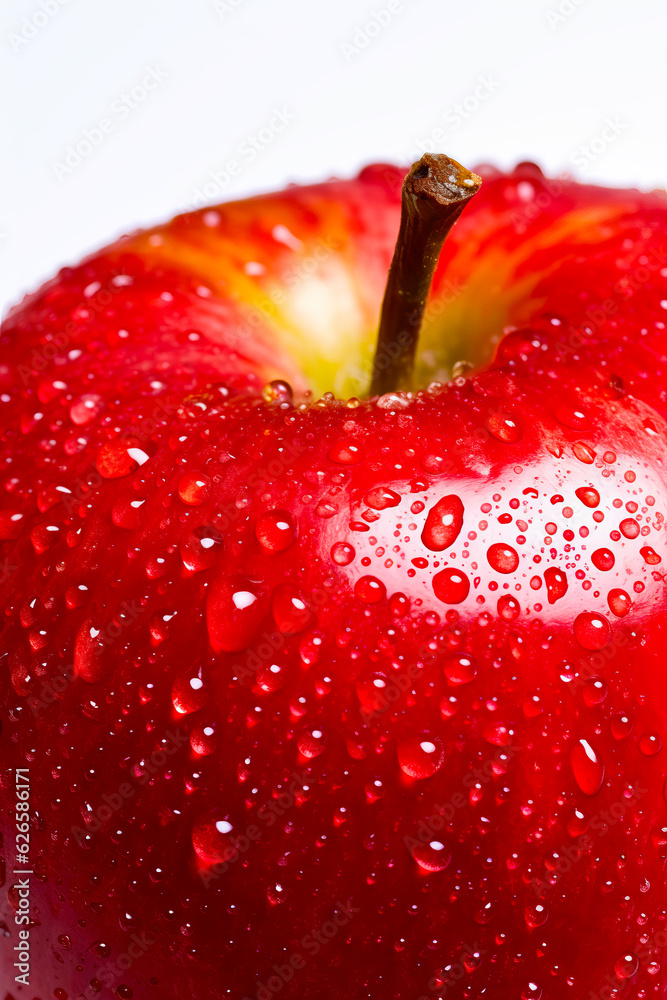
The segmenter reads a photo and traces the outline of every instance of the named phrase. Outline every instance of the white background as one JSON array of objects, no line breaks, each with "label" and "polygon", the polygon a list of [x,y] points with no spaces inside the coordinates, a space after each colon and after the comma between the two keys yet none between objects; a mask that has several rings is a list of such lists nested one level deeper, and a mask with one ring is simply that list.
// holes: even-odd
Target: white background
[{"label": "white background", "polygon": [[[570,171],[606,183],[664,187],[667,171],[665,42],[667,15],[663,0],[390,0],[349,0],[3,0],[0,21],[3,146],[0,162],[0,302],[5,308],[65,263],[133,228],[169,217],[201,200],[206,189],[218,200],[302,181],[349,175],[373,159],[412,162],[429,142],[470,166],[483,161],[507,167],[522,159],[534,159],[551,172]],[[76,147],[106,117],[112,126],[95,148],[71,168],[64,163],[69,145]],[[131,95],[151,68],[163,79],[140,101]],[[269,129],[276,108],[289,121],[279,131]],[[223,173],[231,160],[239,164],[236,177]]]}]

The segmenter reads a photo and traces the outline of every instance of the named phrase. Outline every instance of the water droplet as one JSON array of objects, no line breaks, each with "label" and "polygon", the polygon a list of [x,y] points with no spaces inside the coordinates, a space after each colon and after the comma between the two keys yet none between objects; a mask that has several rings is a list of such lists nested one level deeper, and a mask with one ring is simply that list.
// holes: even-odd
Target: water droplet
[{"label": "water droplet", "polygon": [[188,506],[199,506],[210,498],[211,490],[211,481],[209,477],[202,473],[198,472],[188,472],[183,475],[180,480],[178,486],[178,493],[181,500]]},{"label": "water droplet", "polygon": [[86,393],[81,396],[71,404],[69,412],[70,418],[75,425],[82,426],[91,422],[102,413],[105,407],[104,400],[98,394],[92,393]]},{"label": "water droplet", "polygon": [[614,738],[619,741],[628,737],[632,731],[633,723],[632,718],[625,714],[618,714],[613,716],[610,722],[610,730]]},{"label": "water droplet", "polygon": [[328,453],[328,458],[332,461],[341,464],[349,465],[358,463],[363,458],[363,453],[358,443],[351,439],[342,439],[335,443],[330,449]]},{"label": "water droplet", "polygon": [[656,733],[648,733],[641,736],[638,741],[638,747],[641,753],[647,756],[656,756],[661,750],[662,745],[660,736]]},{"label": "water droplet", "polygon": [[145,450],[143,444],[133,439],[113,440],[101,446],[96,457],[96,469],[103,478],[111,479],[121,478],[134,472],[148,460],[149,456]]},{"label": "water droplet", "polygon": [[[363,708],[368,712],[381,712],[388,708],[395,698],[388,699],[387,694],[388,681],[385,675],[376,671],[371,671],[359,678],[356,683],[356,693]],[[395,688],[396,696],[398,695],[398,688]],[[392,686],[392,696],[394,691]]]},{"label": "water droplet", "polygon": [[382,510],[397,506],[400,502],[401,498],[399,494],[392,490],[385,487],[377,487],[369,491],[364,498],[364,503],[374,510]]},{"label": "water droplet", "polygon": [[363,576],[357,580],[354,589],[357,598],[367,604],[375,604],[383,601],[386,597],[386,589],[383,583],[373,576]]},{"label": "water droplet", "polygon": [[599,650],[606,646],[610,638],[611,631],[608,621],[601,615],[591,612],[585,612],[578,615],[575,619],[573,627],[575,638],[583,648],[593,651]]},{"label": "water droplet", "polygon": [[634,518],[628,518],[621,521],[619,525],[619,528],[624,537],[628,539],[634,539],[640,534],[640,526]]},{"label": "water droplet", "polygon": [[484,728],[483,735],[484,739],[491,744],[497,746],[510,746],[513,736],[513,732],[505,723],[493,723],[488,725]]},{"label": "water droplet", "polygon": [[344,542],[336,542],[331,549],[331,556],[334,562],[340,566],[345,566],[350,564],[355,558],[355,549],[351,544]]},{"label": "water droplet", "polygon": [[520,612],[520,603],[511,595],[507,594],[502,596],[498,599],[497,606],[498,613],[501,618],[508,622],[515,620],[518,616]]},{"label": "water droplet", "polygon": [[597,795],[603,784],[605,772],[604,766],[587,740],[581,739],[574,744],[570,751],[570,763],[575,780],[583,793],[589,796]]},{"label": "water droplet", "polygon": [[504,543],[495,543],[488,548],[487,555],[487,560],[492,568],[498,572],[505,574],[509,574],[515,572],[519,564],[519,558],[518,554],[514,548]]},{"label": "water droplet", "polygon": [[198,756],[207,756],[214,752],[217,748],[218,742],[215,723],[207,721],[198,723],[193,729],[190,736],[190,743],[193,750]]},{"label": "water droplet", "polygon": [[618,617],[624,617],[630,610],[632,606],[632,602],[627,592],[619,588],[614,588],[609,591],[607,599],[608,605],[613,614]]},{"label": "water droplet", "polygon": [[544,578],[547,589],[547,598],[549,604],[553,604],[567,594],[568,586],[567,577],[565,572],[557,567],[548,567],[544,573]]},{"label": "water droplet", "polygon": [[112,509],[112,520],[115,525],[130,530],[135,530],[140,526],[142,511],[146,502],[145,498],[139,497],[132,495],[118,500],[114,505]]},{"label": "water droplet", "polygon": [[452,545],[460,533],[463,523],[464,507],[458,495],[451,494],[442,498],[429,510],[421,537],[423,543],[428,549],[438,552],[448,548]]},{"label": "water droplet", "polygon": [[283,552],[293,544],[296,538],[296,532],[291,515],[283,510],[272,510],[260,517],[255,525],[255,536],[266,553],[274,553]]},{"label": "water droplet", "polygon": [[584,505],[589,508],[594,508],[598,506],[600,501],[600,496],[598,491],[591,486],[586,487],[582,487],[576,490],[575,494]]},{"label": "water droplet", "polygon": [[592,464],[594,461],[597,453],[588,445],[582,442],[576,442],[572,447],[574,456],[581,462],[585,464]]},{"label": "water droplet", "polygon": [[647,565],[656,565],[661,563],[661,557],[655,552],[653,548],[649,546],[645,546],[640,549],[640,552],[644,560]]},{"label": "water droplet", "polygon": [[11,509],[0,510],[0,540],[13,540],[19,537],[25,523],[25,515],[17,510]]},{"label": "water droplet", "polygon": [[547,907],[541,903],[537,903],[526,907],[524,911],[524,918],[526,923],[529,928],[534,929],[545,924],[548,919],[549,911]]},{"label": "water droplet", "polygon": [[256,634],[265,615],[265,602],[260,595],[257,585],[243,576],[223,576],[214,581],[208,593],[206,612],[209,638],[214,651],[237,652],[248,648]]},{"label": "water droplet", "polygon": [[182,715],[192,714],[202,708],[208,700],[209,692],[202,664],[197,663],[179,674],[174,680],[172,687],[172,703],[176,711]]},{"label": "water droplet", "polygon": [[303,631],[313,623],[313,614],[296,587],[290,583],[285,583],[277,585],[273,592],[271,605],[273,617],[278,629],[285,635],[293,635]]},{"label": "water droplet", "polygon": [[270,382],[263,387],[262,392],[263,399],[268,403],[275,402],[291,402],[293,397],[293,391],[291,385],[285,381],[277,379]]},{"label": "water droplet", "polygon": [[442,871],[449,865],[451,858],[450,854],[443,843],[435,839],[426,843],[422,843],[413,838],[409,838],[410,842],[410,852],[417,863],[423,870],[434,873]]},{"label": "water droplet", "polygon": [[425,732],[401,739],[398,744],[397,751],[399,765],[405,774],[416,779],[425,779],[430,777],[438,771],[444,762],[444,750],[441,740],[437,737]]},{"label": "water droplet", "polygon": [[613,552],[607,548],[600,548],[593,552],[591,556],[591,561],[596,568],[602,571],[608,571],[612,569],[615,564],[615,558]]},{"label": "water droplet", "polygon": [[234,839],[231,835],[234,829],[228,814],[209,812],[194,823],[192,834],[192,843],[195,851],[200,859],[206,864],[215,864],[227,862],[231,862],[237,854]]},{"label": "water droplet", "polygon": [[317,727],[304,730],[299,736],[297,740],[298,751],[305,757],[309,759],[317,758],[325,749],[325,743],[323,731]]},{"label": "water droplet", "polygon": [[222,548],[222,537],[216,529],[208,525],[200,525],[187,530],[181,539],[180,548],[180,554],[183,565],[190,573],[194,573],[211,568],[215,563]]},{"label": "water droplet", "polygon": [[596,706],[602,703],[605,699],[608,693],[608,686],[604,680],[600,678],[595,678],[585,682],[582,692],[585,703],[590,707]]},{"label": "water droplet", "polygon": [[562,424],[572,430],[585,430],[588,426],[589,422],[587,414],[582,409],[568,406],[561,406],[556,411],[555,415],[557,420]]},{"label": "water droplet", "polygon": [[438,573],[433,579],[432,584],[435,595],[442,602],[448,604],[458,604],[463,602],[467,597],[470,590],[470,583],[468,577],[459,570],[452,568],[447,568]]},{"label": "water droplet", "polygon": [[517,420],[508,414],[498,413],[491,416],[487,422],[487,429],[494,438],[505,443],[516,443],[522,436],[522,430],[520,425]]},{"label": "water droplet", "polygon": [[102,679],[106,669],[103,653],[109,641],[108,635],[89,618],[83,623],[77,635],[73,658],[75,675],[90,683],[94,683]]},{"label": "water droplet", "polygon": [[618,958],[614,965],[614,971],[619,980],[626,980],[631,978],[637,973],[639,966],[639,961],[637,956],[631,952],[627,952]]},{"label": "water droplet", "polygon": [[535,983],[531,981],[522,989],[521,993],[520,1000],[541,1000],[543,990]]},{"label": "water droplet", "polygon": [[455,686],[464,685],[472,682],[476,675],[476,662],[473,657],[466,654],[454,654],[446,657],[443,663],[443,671],[449,683]]}]

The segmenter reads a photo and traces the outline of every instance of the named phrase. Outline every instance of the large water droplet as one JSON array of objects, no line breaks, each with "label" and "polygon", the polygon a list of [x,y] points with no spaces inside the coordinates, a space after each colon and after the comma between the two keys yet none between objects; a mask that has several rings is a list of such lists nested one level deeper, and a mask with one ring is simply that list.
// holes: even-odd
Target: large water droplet
[{"label": "large water droplet", "polygon": [[597,613],[585,612],[578,615],[575,619],[573,627],[575,638],[583,648],[593,651],[599,650],[606,646],[610,638],[610,627],[607,619]]},{"label": "large water droplet", "polygon": [[255,535],[264,551],[271,554],[285,551],[294,543],[296,536],[293,519],[289,513],[283,510],[274,510],[268,512],[259,518],[255,527]]},{"label": "large water droplet", "polygon": [[98,394],[92,393],[85,393],[72,403],[69,410],[70,418],[74,424],[81,426],[85,425],[93,421],[104,410],[105,406],[104,400]]},{"label": "large water droplet", "polygon": [[209,590],[206,608],[209,639],[215,651],[238,652],[248,647],[257,633],[266,611],[265,603],[256,584],[242,576],[221,576],[214,582]]},{"label": "large water droplet", "polygon": [[386,597],[386,589],[383,583],[375,577],[369,575],[359,578],[356,583],[354,590],[357,598],[367,604],[375,604],[383,601]]},{"label": "large water droplet", "polygon": [[200,859],[206,864],[217,864],[233,860],[236,854],[233,832],[233,826],[226,814],[208,813],[197,821],[194,825],[192,833],[192,843],[195,851]]},{"label": "large water droplet", "polygon": [[274,590],[272,597],[272,614],[277,627],[284,635],[293,635],[305,630],[313,621],[313,614],[296,587],[290,583],[284,583],[278,585]]},{"label": "large water droplet", "polygon": [[640,526],[634,518],[628,518],[621,521],[619,525],[619,528],[624,537],[628,539],[634,539],[640,534]]},{"label": "large water droplet", "polygon": [[627,592],[619,588],[614,588],[609,591],[607,598],[608,605],[613,614],[617,617],[624,617],[630,610],[632,606],[632,602]]},{"label": "large water droplet", "polygon": [[653,548],[649,546],[645,546],[640,549],[640,552],[644,561],[648,565],[656,565],[662,562],[660,555],[655,552]]},{"label": "large water droplet", "polygon": [[174,680],[172,687],[172,703],[176,711],[183,716],[200,710],[208,701],[209,691],[202,664],[198,662],[179,674]]},{"label": "large water droplet", "polygon": [[146,502],[145,498],[139,497],[133,495],[119,499],[114,505],[112,509],[112,519],[115,525],[130,530],[134,530],[138,528],[141,522],[141,514]]},{"label": "large water droplet", "polygon": [[133,439],[120,439],[108,442],[100,447],[96,457],[96,469],[103,478],[111,479],[121,478],[134,472],[149,459],[149,455],[144,449],[143,443]]},{"label": "large water droplet", "polygon": [[211,490],[211,481],[208,476],[200,472],[191,471],[184,474],[181,478],[178,485],[178,493],[181,500],[188,506],[196,506],[200,505],[210,498]]},{"label": "large water droplet", "polygon": [[444,751],[442,743],[439,738],[428,733],[423,732],[400,740],[397,747],[399,765],[406,775],[418,779],[425,779],[430,777],[438,771],[444,762]]},{"label": "large water droplet", "polygon": [[325,750],[325,739],[323,731],[317,727],[313,727],[302,731],[297,740],[298,751],[306,758],[313,759],[319,756]]},{"label": "large water droplet", "polygon": [[607,548],[600,548],[593,552],[591,556],[591,561],[596,568],[602,571],[608,571],[612,569],[615,564],[615,557],[612,551]]},{"label": "large water droplet", "polygon": [[518,616],[520,612],[520,603],[511,595],[507,594],[499,597],[497,604],[498,615],[505,621],[509,622],[515,620]]},{"label": "large water droplet", "polygon": [[432,584],[435,595],[442,602],[448,604],[458,604],[463,602],[467,597],[470,590],[470,583],[468,577],[460,570],[453,568],[447,568],[438,573],[433,579]]},{"label": "large water droplet", "polygon": [[418,841],[414,838],[407,838],[410,843],[410,852],[417,863],[423,870],[434,873],[444,870],[449,864],[451,860],[451,856],[442,842],[435,839],[429,842],[425,843]]},{"label": "large water droplet", "polygon": [[594,508],[598,506],[600,501],[600,496],[598,491],[594,488],[590,486],[582,487],[576,490],[575,494],[584,505],[589,508]]},{"label": "large water droplet", "polygon": [[570,761],[574,777],[581,791],[588,796],[594,796],[598,794],[604,781],[605,769],[588,741],[581,739],[574,744],[570,751]]},{"label": "large water droplet", "polygon": [[385,487],[378,487],[370,490],[364,497],[364,501],[367,506],[375,510],[382,510],[396,506],[400,503],[401,498],[398,493]]},{"label": "large water droplet", "polygon": [[75,675],[90,683],[98,682],[105,673],[105,664],[103,660],[103,653],[110,640],[106,632],[89,618],[83,624],[79,630],[75,643],[74,656],[73,660]]},{"label": "large water droplet", "polygon": [[468,684],[476,677],[476,662],[473,657],[467,654],[454,654],[445,658],[443,665],[443,671],[450,684],[457,686]]},{"label": "large water droplet", "polygon": [[442,498],[429,510],[421,537],[423,544],[430,550],[439,552],[451,547],[461,531],[463,522],[464,508],[463,504],[457,495],[452,494]]},{"label": "large water droplet", "polygon": [[515,572],[519,564],[519,558],[518,554],[514,548],[504,543],[495,543],[490,546],[487,552],[487,560],[490,566],[499,573],[508,574]]},{"label": "large water droplet", "polygon": [[631,952],[627,952],[620,956],[616,961],[614,965],[614,971],[619,980],[626,980],[632,978],[637,972],[639,968],[639,961],[638,956]]},{"label": "large water droplet", "polygon": [[551,566],[544,571],[544,578],[547,589],[547,598],[549,604],[553,604],[567,594],[568,586],[567,577],[565,572],[559,568]]},{"label": "large water droplet", "polygon": [[350,544],[342,541],[334,544],[331,549],[331,557],[336,564],[342,566],[348,565],[355,559],[355,548]]},{"label": "large water droplet", "polygon": [[200,525],[187,530],[181,539],[180,548],[180,554],[183,565],[190,573],[194,573],[211,568],[215,563],[222,548],[222,537],[218,530],[208,525]]},{"label": "large water droplet", "polygon": [[358,442],[352,439],[343,439],[335,443],[330,449],[328,453],[328,458],[336,463],[348,465],[358,463],[363,458],[363,453]]},{"label": "large water droplet", "polygon": [[522,436],[522,428],[518,421],[513,417],[507,414],[502,413],[498,413],[491,416],[487,422],[487,428],[492,436],[498,440],[507,443],[516,443]]}]

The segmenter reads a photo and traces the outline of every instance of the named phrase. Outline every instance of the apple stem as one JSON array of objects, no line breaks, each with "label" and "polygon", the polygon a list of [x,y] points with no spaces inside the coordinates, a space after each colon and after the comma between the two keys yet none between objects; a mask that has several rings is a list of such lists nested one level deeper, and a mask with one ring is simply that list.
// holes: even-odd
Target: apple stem
[{"label": "apple stem", "polygon": [[415,355],[426,302],[441,249],[446,237],[467,203],[478,191],[482,183],[481,178],[445,155],[426,153],[412,166],[403,183],[400,228],[383,299],[370,390],[370,396],[411,388]]}]

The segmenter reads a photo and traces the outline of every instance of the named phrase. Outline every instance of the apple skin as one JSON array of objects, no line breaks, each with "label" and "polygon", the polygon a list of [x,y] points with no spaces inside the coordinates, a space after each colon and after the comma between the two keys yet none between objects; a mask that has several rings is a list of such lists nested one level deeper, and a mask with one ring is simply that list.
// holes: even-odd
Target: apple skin
[{"label": "apple skin", "polygon": [[379,165],[352,180],[300,188],[198,212],[121,241],[54,279],[10,314],[2,329],[0,364],[3,499],[0,503],[2,830],[10,874],[15,836],[13,767],[31,768],[31,987],[14,984],[17,896],[9,873],[3,898],[2,976],[10,997],[226,998],[509,997],[667,996],[664,862],[667,851],[665,776],[665,359],[666,195],[607,190],[546,179],[532,164],[507,174],[482,168],[485,184],[446,243],[430,300],[417,372],[422,386],[463,358],[475,367],[448,383],[372,400],[306,396],[307,391],[364,395],[384,279],[397,230],[402,170]]}]

